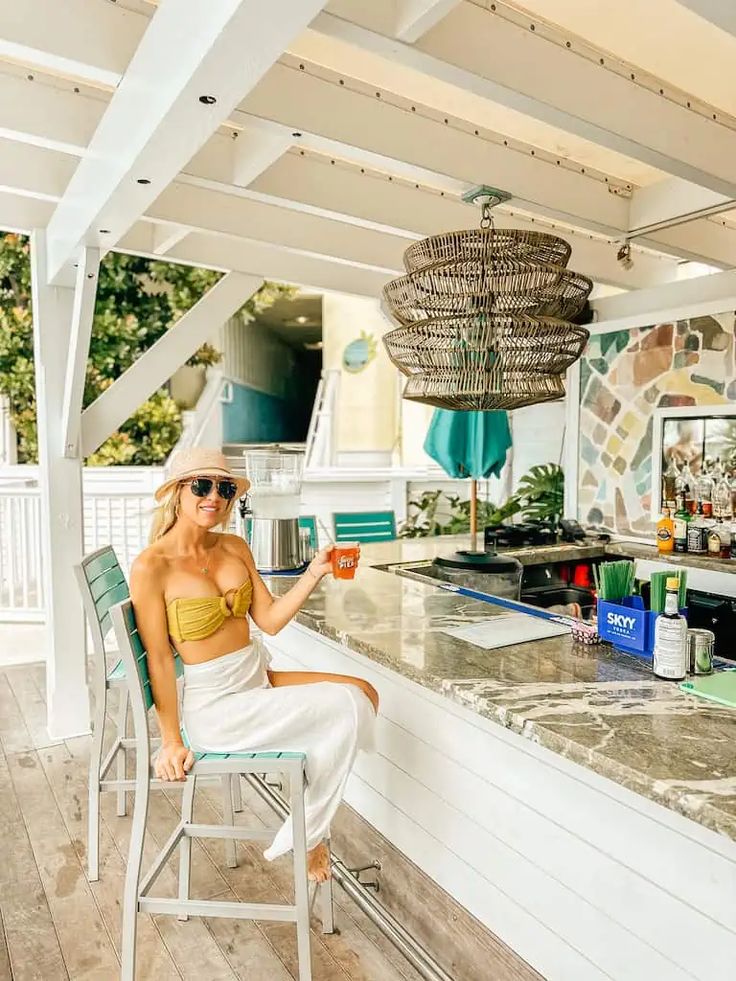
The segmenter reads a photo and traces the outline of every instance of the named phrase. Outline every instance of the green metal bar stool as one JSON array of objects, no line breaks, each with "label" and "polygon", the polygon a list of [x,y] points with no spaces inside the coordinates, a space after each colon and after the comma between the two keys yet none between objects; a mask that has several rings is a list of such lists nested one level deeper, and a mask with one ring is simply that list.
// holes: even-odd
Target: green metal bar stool
[{"label": "green metal bar stool", "polygon": [[[100,793],[115,792],[117,799],[117,815],[126,815],[126,791],[134,790],[135,782],[126,778],[127,754],[137,750],[136,740],[127,736],[129,703],[127,679],[122,659],[118,659],[110,671],[107,667],[108,648],[105,642],[111,628],[110,607],[129,597],[128,583],[112,546],[106,546],[82,558],[82,562],[74,569],[92,639],[92,658],[91,687],[94,693],[94,703],[88,785],[88,833],[87,838],[88,880],[99,880]],[[108,693],[109,689],[119,689],[119,706],[115,723],[116,731],[113,743],[103,758]],[[231,789],[233,810],[241,811],[240,780],[234,776]],[[228,844],[228,864],[233,868],[236,864],[235,842]],[[183,669],[178,655],[174,655],[177,676],[181,676]],[[166,786],[170,789],[179,785],[156,780],[152,784],[157,787]],[[116,777],[110,780],[106,775],[116,764]]]},{"label": "green metal bar stool", "polygon": [[[304,802],[306,755],[298,752],[239,753],[235,754],[195,753],[195,762],[185,781],[181,819],[145,875],[141,872],[151,780],[148,710],[154,705],[145,650],[137,629],[131,601],[127,600],[112,607],[111,619],[127,677],[135,737],[138,745],[136,760],[135,797],[123,900],[121,948],[121,981],[134,981],[137,912],[174,915],[185,921],[189,915],[295,922],[297,931],[298,981],[311,981],[310,926],[310,903],[307,873],[307,847]],[[236,826],[226,813],[224,825],[200,825],[191,823],[197,780],[203,776],[220,776],[225,783],[232,774],[285,774],[289,777],[294,842],[293,855],[295,901],[293,905],[230,902],[190,899],[191,840],[196,837],[271,841],[274,830]],[[166,862],[178,847],[180,851],[179,894],[177,898],[155,898],[148,894]],[[332,931],[331,882],[329,878],[319,889],[323,900],[323,931]]]}]

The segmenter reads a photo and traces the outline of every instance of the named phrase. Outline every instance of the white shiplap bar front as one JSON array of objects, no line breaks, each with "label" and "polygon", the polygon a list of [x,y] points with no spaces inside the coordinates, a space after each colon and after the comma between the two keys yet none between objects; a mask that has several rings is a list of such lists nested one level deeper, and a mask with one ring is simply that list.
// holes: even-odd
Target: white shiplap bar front
[{"label": "white shiplap bar front", "polygon": [[276,656],[274,667],[354,673],[369,680],[381,694],[381,708],[377,726],[378,753],[359,756],[345,793],[348,803],[464,907],[550,981],[686,981],[733,981],[736,950],[736,843],[562,757],[369,659],[295,623],[267,642]]}]

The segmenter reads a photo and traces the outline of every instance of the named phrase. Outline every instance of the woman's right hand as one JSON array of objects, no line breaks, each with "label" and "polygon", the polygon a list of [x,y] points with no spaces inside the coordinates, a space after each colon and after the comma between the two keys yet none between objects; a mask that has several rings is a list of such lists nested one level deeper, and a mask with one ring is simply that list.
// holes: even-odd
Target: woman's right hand
[{"label": "woman's right hand", "polygon": [[158,779],[169,781],[182,781],[186,779],[186,775],[194,763],[194,753],[180,742],[162,744],[154,762],[154,771]]}]

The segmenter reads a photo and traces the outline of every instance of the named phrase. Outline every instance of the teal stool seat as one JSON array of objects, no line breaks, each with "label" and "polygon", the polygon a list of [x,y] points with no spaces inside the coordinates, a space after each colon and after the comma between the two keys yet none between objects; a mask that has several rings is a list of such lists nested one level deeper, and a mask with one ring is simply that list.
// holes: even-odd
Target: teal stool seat
[{"label": "teal stool seat", "polygon": [[396,540],[396,526],[395,515],[393,511],[375,511],[373,512],[355,512],[349,513],[341,512],[333,514],[335,537],[335,542],[354,541],[365,543]]}]

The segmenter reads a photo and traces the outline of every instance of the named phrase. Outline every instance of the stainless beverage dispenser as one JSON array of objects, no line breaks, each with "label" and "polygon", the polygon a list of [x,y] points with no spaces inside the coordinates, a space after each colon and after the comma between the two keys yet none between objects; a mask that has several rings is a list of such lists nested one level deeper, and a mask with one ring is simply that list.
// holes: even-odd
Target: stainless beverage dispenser
[{"label": "stainless beverage dispenser", "polygon": [[298,525],[303,464],[303,453],[292,452],[248,451],[245,455],[247,475],[251,483],[250,502],[252,513],[249,522],[250,529],[249,540],[257,569],[261,572],[285,572],[301,568],[304,563]]}]

